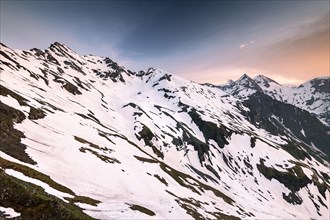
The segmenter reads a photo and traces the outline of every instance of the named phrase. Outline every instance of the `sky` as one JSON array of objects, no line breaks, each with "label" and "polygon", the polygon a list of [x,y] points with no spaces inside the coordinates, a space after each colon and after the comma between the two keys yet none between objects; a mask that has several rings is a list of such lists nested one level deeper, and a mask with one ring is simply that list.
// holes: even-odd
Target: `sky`
[{"label": "sky", "polygon": [[192,81],[203,83],[221,84],[230,79],[236,79],[246,72],[251,77],[262,74],[285,84],[298,84],[313,78],[321,76],[329,76],[329,23],[330,19],[329,8],[329,1],[283,0],[226,1],[214,0],[195,1],[183,0],[172,1],[150,0],[128,0],[116,1],[94,0],[66,1],[18,0],[0,0],[0,41],[9,47],[17,49],[48,48],[51,43],[58,42],[62,43],[81,54],[90,54],[108,57],[131,70],[137,71],[151,67],[157,67]]}]

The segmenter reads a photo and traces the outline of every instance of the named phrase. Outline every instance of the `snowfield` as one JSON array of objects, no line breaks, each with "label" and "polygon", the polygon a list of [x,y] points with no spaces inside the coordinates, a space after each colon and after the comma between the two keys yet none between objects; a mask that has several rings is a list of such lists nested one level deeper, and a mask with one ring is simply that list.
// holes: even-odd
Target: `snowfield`
[{"label": "snowfield", "polygon": [[[255,91],[251,89],[234,90],[238,93],[234,95],[229,91],[188,81],[162,70],[153,68],[134,73],[105,57],[79,55],[64,45],[55,42],[46,50],[33,49],[29,51],[13,50],[1,44],[0,71],[1,97],[1,112],[16,110],[15,115],[5,114],[8,126],[19,138],[9,140],[7,130],[2,130],[0,156],[3,160],[0,165],[6,175],[41,187],[44,191],[67,203],[80,196],[91,198],[96,204],[76,200],[72,202],[86,214],[97,219],[330,219],[329,165],[326,153],[318,150],[294,133],[290,134],[287,129],[283,134],[276,134],[254,122],[249,115],[252,110],[246,106],[241,97],[245,99]],[[259,85],[265,91],[274,91],[274,99],[281,100],[288,91],[282,88],[280,93],[275,85],[267,90],[261,86],[261,80],[255,79],[253,86]],[[9,217],[24,216],[24,210],[17,214],[14,209],[5,205],[11,201],[0,201],[0,212],[8,213]],[[319,107],[316,102],[307,108],[315,113],[328,112],[329,108]],[[299,132],[306,138],[309,131],[299,126]],[[52,185],[56,183],[69,189],[65,192]],[[19,146],[17,153],[4,146]],[[305,85],[305,100],[310,92]],[[38,179],[42,173],[50,178]],[[32,176],[30,168],[39,174]],[[290,103],[296,103],[294,99],[286,99]],[[18,165],[9,167],[13,163]]]}]

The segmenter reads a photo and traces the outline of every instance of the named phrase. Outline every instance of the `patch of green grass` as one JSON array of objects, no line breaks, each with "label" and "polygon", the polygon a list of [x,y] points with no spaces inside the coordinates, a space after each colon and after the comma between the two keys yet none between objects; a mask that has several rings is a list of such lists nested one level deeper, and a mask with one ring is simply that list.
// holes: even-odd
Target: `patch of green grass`
[{"label": "patch of green grass", "polygon": [[32,164],[36,164],[36,162],[30,158],[30,157],[25,151],[27,146],[21,143],[21,138],[25,137],[24,133],[14,128],[14,123],[20,123],[26,119],[24,113],[5,104],[0,101],[0,116],[1,120],[0,125],[0,150],[9,155],[21,161]]},{"label": "patch of green grass", "polygon": [[182,200],[177,199],[176,200],[181,207],[185,210],[186,210],[186,213],[193,217],[196,220],[203,220],[205,219],[204,216],[199,213],[196,208],[195,208],[191,205],[188,203],[180,201]]},{"label": "patch of green grass", "polygon": [[35,170],[29,167],[6,160],[7,159],[0,158],[0,168],[7,169],[12,169],[16,171],[20,172],[27,176],[31,178],[36,179],[48,184],[51,187],[59,191],[70,194],[74,196],[74,198],[66,198],[71,202],[79,202],[88,204],[96,206],[100,201],[84,196],[78,196],[70,189],[56,182],[49,177],[49,176]]},{"label": "patch of green grass", "polygon": [[73,203],[81,203],[88,204],[93,206],[97,206],[100,202],[99,200],[96,200],[92,198],[85,196],[76,196],[73,198],[66,198],[66,200],[68,200]]},{"label": "patch of green grass", "polygon": [[[35,99],[37,102],[44,106],[47,106],[51,108],[52,110],[57,111],[65,112],[64,110],[57,107],[43,100],[37,99]],[[49,109],[48,111],[50,111]]]},{"label": "patch of green grass", "polygon": [[107,135],[108,134],[99,130],[98,132],[99,136],[103,137],[113,144],[115,145],[115,141],[114,143]]},{"label": "patch of green grass", "polygon": [[86,153],[86,151],[88,151],[103,161],[107,163],[112,163],[110,164],[118,163],[120,164],[121,163],[118,159],[111,157],[109,157],[105,155],[100,154],[96,151],[88,148],[82,147],[80,147],[79,150],[84,153]]},{"label": "patch of green grass", "polygon": [[[27,146],[21,143],[21,138],[25,137],[24,133],[14,128],[14,124],[20,123],[26,119],[24,113],[17,109],[11,107],[1,102],[0,103],[0,116],[1,120],[0,125],[0,150],[9,155],[21,161],[32,164],[37,164],[25,151]],[[14,98],[18,101],[20,105],[29,106],[26,99],[14,92],[0,85],[0,95],[6,96],[9,95]],[[38,119],[44,117],[45,113],[41,109],[37,109],[30,106],[29,119]]]},{"label": "patch of green grass", "polygon": [[135,158],[140,161],[150,163],[158,163],[158,161],[156,161],[156,160],[143,157],[141,157],[134,155]]},{"label": "patch of green grass", "polygon": [[54,196],[48,194],[44,191],[42,187],[26,182],[6,174],[3,170],[0,169],[0,206],[5,207],[11,207],[17,212],[21,214],[20,219],[39,220],[59,219],[68,220],[87,220],[94,219],[84,213],[83,213],[82,209],[75,205],[70,203],[66,203],[58,198]]},{"label": "patch of green grass", "polygon": [[166,186],[168,186],[168,184],[164,178],[159,176],[160,175],[156,174],[153,176],[156,178]]},{"label": "patch of green grass", "polygon": [[[110,153],[114,151],[113,150],[106,147],[101,147],[98,145],[84,139],[80,137],[74,136],[73,136],[75,140],[83,144],[87,144],[92,148],[99,150],[103,150],[102,151]],[[105,135],[105,134],[100,135],[100,133],[98,134],[102,137],[104,137],[108,140],[111,140],[106,136]],[[83,150],[78,149],[81,151]],[[85,149],[84,146],[83,148]],[[103,135],[105,136],[102,136]]]},{"label": "patch of green grass", "polygon": [[23,173],[25,175],[34,179],[36,179],[48,184],[48,185],[57,190],[63,192],[73,195],[74,195],[74,192],[68,188],[60,184],[59,184],[50,178],[49,176],[35,170],[29,167],[13,162],[7,160],[0,157],[0,167],[2,167],[4,169],[12,169],[19,172]]},{"label": "patch of green grass", "polygon": [[[193,198],[183,198],[178,196],[171,192],[166,190],[166,192],[176,198],[175,200],[185,211],[186,209],[186,213],[193,217],[194,219],[198,219],[202,220],[206,219],[205,216],[201,215],[198,211],[198,209],[202,208],[202,204],[207,204],[206,202],[202,203],[201,201],[196,200]],[[224,214],[220,212],[211,212],[205,211],[208,213],[214,216],[214,219],[229,220],[239,220],[239,218],[234,216]],[[214,204],[216,203],[212,202],[213,205],[216,205]],[[220,211],[216,206],[215,208]],[[251,212],[249,215],[253,215]]]},{"label": "patch of green grass", "polygon": [[27,102],[29,101],[26,99],[14,92],[9,89],[8,89],[0,84],[0,95],[5,96],[9,95],[17,100],[21,106],[28,106]]},{"label": "patch of green grass", "polygon": [[35,120],[44,118],[46,115],[44,111],[43,110],[32,107],[30,107],[30,110],[28,118],[31,120]]},{"label": "patch of green grass", "polygon": [[165,191],[176,198],[175,200],[179,205],[179,206],[185,210],[187,214],[191,216],[196,220],[202,220],[206,219],[196,210],[201,207],[201,202],[193,199],[191,198],[182,198],[169,191]]},{"label": "patch of green grass", "polygon": [[196,185],[192,185],[186,181],[186,178],[189,178],[189,176],[185,174],[180,172],[180,171],[175,170],[169,167],[165,164],[164,163],[160,163],[160,168],[166,173],[170,176],[178,183],[182,186],[185,187],[198,194],[201,195],[200,190],[199,192],[196,188],[195,189]]},{"label": "patch of green grass", "polygon": [[[214,219],[223,220],[240,220],[240,218],[232,215],[227,215],[223,213],[219,212],[208,212],[208,213],[213,215],[216,218]],[[253,213],[249,213],[250,216]]]},{"label": "patch of green grass", "polygon": [[150,216],[155,216],[156,214],[151,210],[145,207],[139,205],[133,204],[128,204],[130,209],[136,211],[138,211]]},{"label": "patch of green grass", "polygon": [[[186,174],[172,168],[162,162],[160,162],[160,168],[182,186],[187,188],[200,195],[202,194],[200,193],[205,191],[204,190],[212,191],[214,195],[220,198],[221,198],[227,203],[231,205],[234,203],[234,200],[230,198],[218,190],[210,186],[205,184],[190,176]],[[190,183],[194,181],[194,184]]]},{"label": "patch of green grass", "polygon": [[83,94],[79,91],[78,87],[67,81],[62,86],[62,87],[69,92],[74,95],[76,95],[76,94],[80,95]]},{"label": "patch of green grass", "polygon": [[90,114],[85,115],[81,113],[77,113],[76,111],[75,115],[76,114],[83,118],[87,120],[90,120],[96,123],[104,128],[108,130],[114,131],[113,129],[109,128],[101,123],[96,117],[89,113]]},{"label": "patch of green grass", "polygon": [[[79,150],[84,153],[86,153],[86,151],[88,151],[103,161],[109,163],[119,163],[120,165],[120,161],[115,158],[110,157],[105,155],[103,155],[96,151],[97,150],[110,153],[114,151],[105,147],[101,147],[98,145],[84,139],[80,137],[74,136],[74,139],[79,142],[84,144],[88,144],[92,149],[85,147],[80,147]],[[96,150],[93,150],[94,149]]]},{"label": "patch of green grass", "polygon": [[89,144],[90,147],[97,149],[101,149],[101,147],[100,146],[86,140],[80,137],[74,136],[74,139],[79,142],[85,144]]}]

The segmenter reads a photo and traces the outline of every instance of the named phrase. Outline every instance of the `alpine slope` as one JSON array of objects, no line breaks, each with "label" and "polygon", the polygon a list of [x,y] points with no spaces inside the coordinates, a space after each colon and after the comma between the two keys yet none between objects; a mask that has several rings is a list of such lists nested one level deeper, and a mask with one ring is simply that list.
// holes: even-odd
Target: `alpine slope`
[{"label": "alpine slope", "polygon": [[[240,91],[233,92],[216,86],[204,85],[189,81],[157,68],[134,72],[122,67],[109,58],[90,55],[79,55],[68,47],[57,42],[44,50],[37,49],[25,50],[12,49],[1,43],[0,60],[0,141],[0,217],[12,219],[329,219],[330,190],[329,151],[330,132],[328,127],[318,117],[319,112],[328,113],[328,107],[315,108],[318,104],[303,107],[293,99],[283,99],[282,93],[267,88],[260,77],[251,81],[251,86],[258,89],[244,88],[248,96],[239,97]],[[311,88],[315,85],[311,80],[303,88]]]}]

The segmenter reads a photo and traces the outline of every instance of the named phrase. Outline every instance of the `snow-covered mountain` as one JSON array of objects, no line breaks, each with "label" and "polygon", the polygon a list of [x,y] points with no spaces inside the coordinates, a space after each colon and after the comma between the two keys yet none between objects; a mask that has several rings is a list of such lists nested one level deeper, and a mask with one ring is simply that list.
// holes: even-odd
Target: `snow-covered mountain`
[{"label": "snow-covered mountain", "polygon": [[249,97],[249,96],[253,94],[257,91],[262,91],[261,87],[251,78],[246,74],[243,74],[239,79],[235,81],[231,80],[226,84],[224,85],[220,85],[219,88],[220,88],[227,93],[236,97],[240,99],[245,99]]},{"label": "snow-covered mountain", "polygon": [[[55,42],[46,50],[32,49],[28,51],[14,50],[1,44],[0,59],[0,119],[0,217],[13,217],[17,219],[218,219],[329,219],[330,186],[329,155],[328,147],[329,129],[310,113],[292,105],[277,101],[264,94],[262,86],[247,76],[242,76],[240,87],[248,86],[248,91],[236,90],[237,94],[248,93],[250,98],[242,100],[216,88],[188,81],[162,70],[153,68],[135,73],[130,71],[108,58],[89,55],[79,55],[66,46]],[[256,93],[250,94],[250,89],[257,89]]]},{"label": "snow-covered mountain", "polygon": [[259,75],[252,79],[247,75],[245,74],[236,81],[231,81],[226,84],[219,86],[222,90],[240,99],[246,99],[257,91],[262,92],[279,101],[291,104],[316,115],[322,122],[328,126],[330,126],[330,77],[321,77],[310,80],[298,86],[282,85],[271,79],[263,75]]}]

